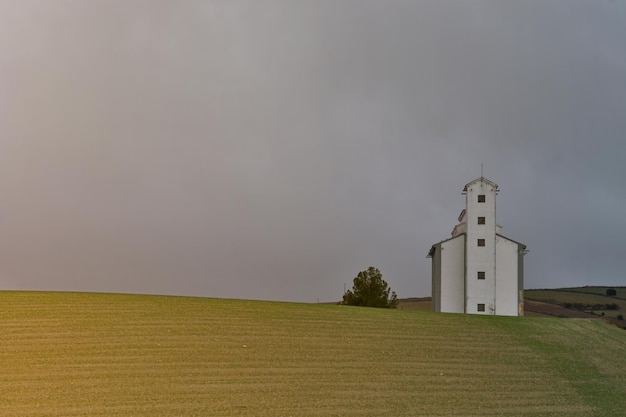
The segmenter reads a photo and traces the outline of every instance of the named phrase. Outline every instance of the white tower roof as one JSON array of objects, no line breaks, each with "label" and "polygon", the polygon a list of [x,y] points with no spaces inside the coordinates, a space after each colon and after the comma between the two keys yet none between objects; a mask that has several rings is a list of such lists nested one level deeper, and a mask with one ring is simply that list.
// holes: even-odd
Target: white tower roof
[{"label": "white tower roof", "polygon": [[497,190],[498,189],[498,185],[482,176],[466,184],[463,190],[464,192],[467,191],[468,187],[477,182],[484,182],[490,185],[496,189]]}]

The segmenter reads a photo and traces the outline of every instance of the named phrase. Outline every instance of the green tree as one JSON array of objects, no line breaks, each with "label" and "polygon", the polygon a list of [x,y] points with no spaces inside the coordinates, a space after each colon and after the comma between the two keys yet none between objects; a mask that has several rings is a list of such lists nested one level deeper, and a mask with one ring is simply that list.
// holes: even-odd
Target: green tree
[{"label": "green tree", "polygon": [[353,289],[345,292],[343,296],[343,300],[341,304],[346,305],[371,307],[386,308],[396,308],[398,304],[398,300],[395,292],[391,291],[388,285],[382,278],[381,272],[376,267],[369,267],[367,270],[359,272],[353,281]]}]

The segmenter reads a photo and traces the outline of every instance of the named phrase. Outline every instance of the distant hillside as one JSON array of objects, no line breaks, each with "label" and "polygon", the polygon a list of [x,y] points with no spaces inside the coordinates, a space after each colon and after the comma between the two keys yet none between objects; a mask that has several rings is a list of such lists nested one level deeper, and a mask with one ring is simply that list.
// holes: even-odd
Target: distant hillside
[{"label": "distant hillside", "polygon": [[536,417],[552,415],[575,417],[623,415],[626,405],[625,354],[626,332],[599,320],[501,317],[364,308],[324,304],[308,304],[179,297],[77,293],[0,291],[0,369],[0,415],[18,417],[71,416],[224,416],[266,417],[303,416],[383,417],[412,416],[473,416]]},{"label": "distant hillside", "polygon": [[[584,286],[586,287],[550,289],[533,289],[525,290],[525,310],[530,315],[535,314],[562,317],[603,317],[617,324],[626,316],[626,287]],[[615,290],[616,295],[612,296],[605,295],[609,289]]]}]

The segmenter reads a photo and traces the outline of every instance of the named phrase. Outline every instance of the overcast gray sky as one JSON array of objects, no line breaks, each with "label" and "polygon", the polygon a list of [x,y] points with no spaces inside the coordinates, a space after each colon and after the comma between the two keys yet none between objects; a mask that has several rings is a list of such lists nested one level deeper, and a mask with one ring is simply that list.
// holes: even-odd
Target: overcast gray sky
[{"label": "overcast gray sky", "polygon": [[626,285],[626,0],[451,1],[285,0],[164,1],[152,0],[0,0],[0,284],[1,288],[155,293],[297,301],[337,300],[358,272],[374,265],[400,297],[430,296],[430,259],[425,258],[430,245],[448,237],[464,204],[463,185],[479,176],[482,162],[485,176],[500,185],[497,215],[505,236],[527,244],[526,288],[588,285]]}]

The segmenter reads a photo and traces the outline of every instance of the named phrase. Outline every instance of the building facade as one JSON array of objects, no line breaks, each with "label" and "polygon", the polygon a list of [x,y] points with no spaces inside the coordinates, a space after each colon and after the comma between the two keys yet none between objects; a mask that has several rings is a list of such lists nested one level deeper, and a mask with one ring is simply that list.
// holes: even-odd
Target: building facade
[{"label": "building facade", "polygon": [[527,251],[525,245],[505,237],[501,233],[502,227],[496,223],[496,197],[498,193],[498,185],[482,176],[464,186],[463,193],[466,197],[466,207],[461,213],[449,239],[433,244],[427,256],[432,259],[432,311],[477,314],[484,314],[514,316],[523,315],[523,258]]}]

